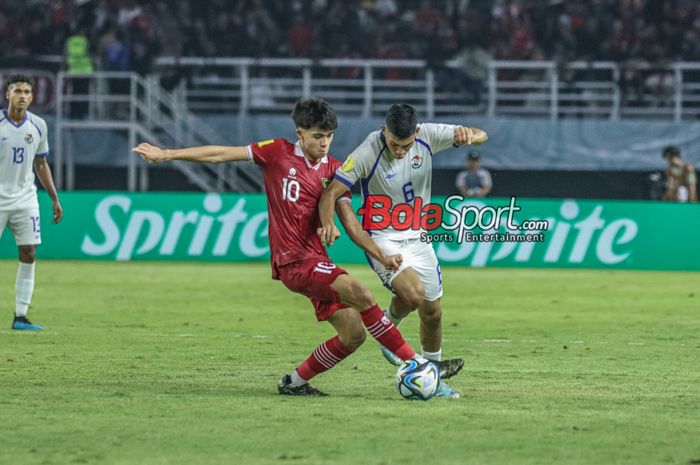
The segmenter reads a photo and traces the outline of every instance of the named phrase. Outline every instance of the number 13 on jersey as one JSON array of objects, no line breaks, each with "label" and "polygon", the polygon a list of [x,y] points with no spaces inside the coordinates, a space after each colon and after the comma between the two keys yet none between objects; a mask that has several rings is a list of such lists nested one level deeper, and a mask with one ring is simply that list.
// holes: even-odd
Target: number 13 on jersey
[{"label": "number 13 on jersey", "polygon": [[25,151],[24,147],[12,147],[13,153],[13,163],[17,164],[21,164],[24,160],[24,151]]}]

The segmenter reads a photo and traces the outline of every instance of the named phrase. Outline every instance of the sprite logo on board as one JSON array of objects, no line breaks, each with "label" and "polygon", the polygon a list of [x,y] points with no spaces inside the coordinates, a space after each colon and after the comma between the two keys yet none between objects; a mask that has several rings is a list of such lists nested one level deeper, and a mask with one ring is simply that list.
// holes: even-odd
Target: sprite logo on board
[{"label": "sprite logo on board", "polygon": [[[100,234],[85,234],[80,249],[86,255],[95,257],[116,254],[116,260],[128,260],[134,257],[149,254],[159,257],[169,257],[183,254],[177,250],[186,244],[185,257],[225,257],[235,245],[246,258],[258,258],[270,252],[267,243],[267,211],[246,212],[246,198],[240,197],[230,209],[224,210],[221,195],[209,194],[204,197],[200,209],[172,211],[168,214],[154,209],[132,209],[132,198],[125,195],[111,195],[100,201],[95,208],[95,218]],[[126,217],[126,221],[118,221],[117,216]],[[234,238],[238,232],[238,244],[234,244]]]}]

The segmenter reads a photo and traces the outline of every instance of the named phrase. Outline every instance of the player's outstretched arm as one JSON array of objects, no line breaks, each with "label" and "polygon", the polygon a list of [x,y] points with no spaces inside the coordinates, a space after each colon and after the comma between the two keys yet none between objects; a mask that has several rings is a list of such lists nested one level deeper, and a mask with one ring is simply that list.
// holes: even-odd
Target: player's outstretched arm
[{"label": "player's outstretched arm", "polygon": [[50,167],[45,157],[37,157],[34,161],[34,168],[36,175],[44,189],[45,189],[52,200],[53,219],[51,223],[58,223],[62,220],[63,212],[58,196],[56,188],[54,184]]},{"label": "player's outstretched arm", "polygon": [[454,143],[457,145],[480,145],[484,143],[488,140],[488,136],[486,132],[478,128],[462,126],[456,126],[454,133]]},{"label": "player's outstretched arm", "polygon": [[319,202],[319,214],[322,226],[318,233],[323,243],[327,246],[331,246],[340,234],[334,222],[336,200],[349,189],[346,185],[337,180],[333,180],[330,184],[324,191]]},{"label": "player's outstretched arm", "polygon": [[390,256],[384,253],[382,249],[377,245],[362,227],[353,210],[350,202],[339,202],[337,209],[340,220],[350,239],[364,251],[371,256],[382,263],[387,268],[393,270],[398,269],[402,262],[402,257],[400,254]]},{"label": "player's outstretched arm", "polygon": [[165,149],[146,143],[142,143],[132,149],[133,152],[137,153],[146,161],[150,163],[157,163],[174,160],[180,160],[192,162],[207,163],[223,163],[227,162],[248,160],[248,154],[245,146],[202,146],[189,148],[175,149]]}]

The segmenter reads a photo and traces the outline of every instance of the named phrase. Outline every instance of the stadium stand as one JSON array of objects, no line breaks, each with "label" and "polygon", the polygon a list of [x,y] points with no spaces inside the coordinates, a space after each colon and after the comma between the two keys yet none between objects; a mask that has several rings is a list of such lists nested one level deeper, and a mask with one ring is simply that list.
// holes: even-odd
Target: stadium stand
[{"label": "stadium stand", "polygon": [[651,63],[662,60],[689,61],[700,60],[700,5],[691,0],[609,0],[583,1],[403,0],[293,0],[211,0],[204,6],[197,0],[151,1],[108,0],[101,2],[95,1],[3,0],[0,15],[0,51],[1,56],[59,54],[72,28],[85,25],[97,53],[117,28],[123,31],[134,54],[140,56],[242,56],[265,57],[422,58],[442,60],[454,57],[464,45],[476,43],[496,59],[647,61]]}]

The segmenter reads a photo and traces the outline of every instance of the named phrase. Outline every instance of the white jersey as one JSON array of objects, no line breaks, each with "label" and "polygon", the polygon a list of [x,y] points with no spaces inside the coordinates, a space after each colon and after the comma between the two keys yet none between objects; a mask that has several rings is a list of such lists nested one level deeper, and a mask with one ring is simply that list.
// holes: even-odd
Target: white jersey
[{"label": "white jersey", "polygon": [[[435,153],[453,147],[455,125],[425,123],[420,125],[416,141],[405,156],[399,160],[390,153],[381,131],[371,132],[363,143],[350,154],[344,164],[336,172],[335,178],[349,187],[360,181],[363,199],[370,195],[383,195],[391,197],[393,206],[402,203],[414,204],[416,198],[422,198],[423,206],[431,201],[432,157]],[[397,241],[418,238],[422,231],[410,229],[403,231],[388,228],[380,231],[371,231],[372,236],[378,238],[386,238]]]},{"label": "white jersey", "polygon": [[17,124],[10,120],[4,109],[0,113],[0,210],[13,210],[38,207],[33,166],[35,157],[47,157],[49,150],[47,135],[47,126],[44,119],[28,111],[23,121]]}]

